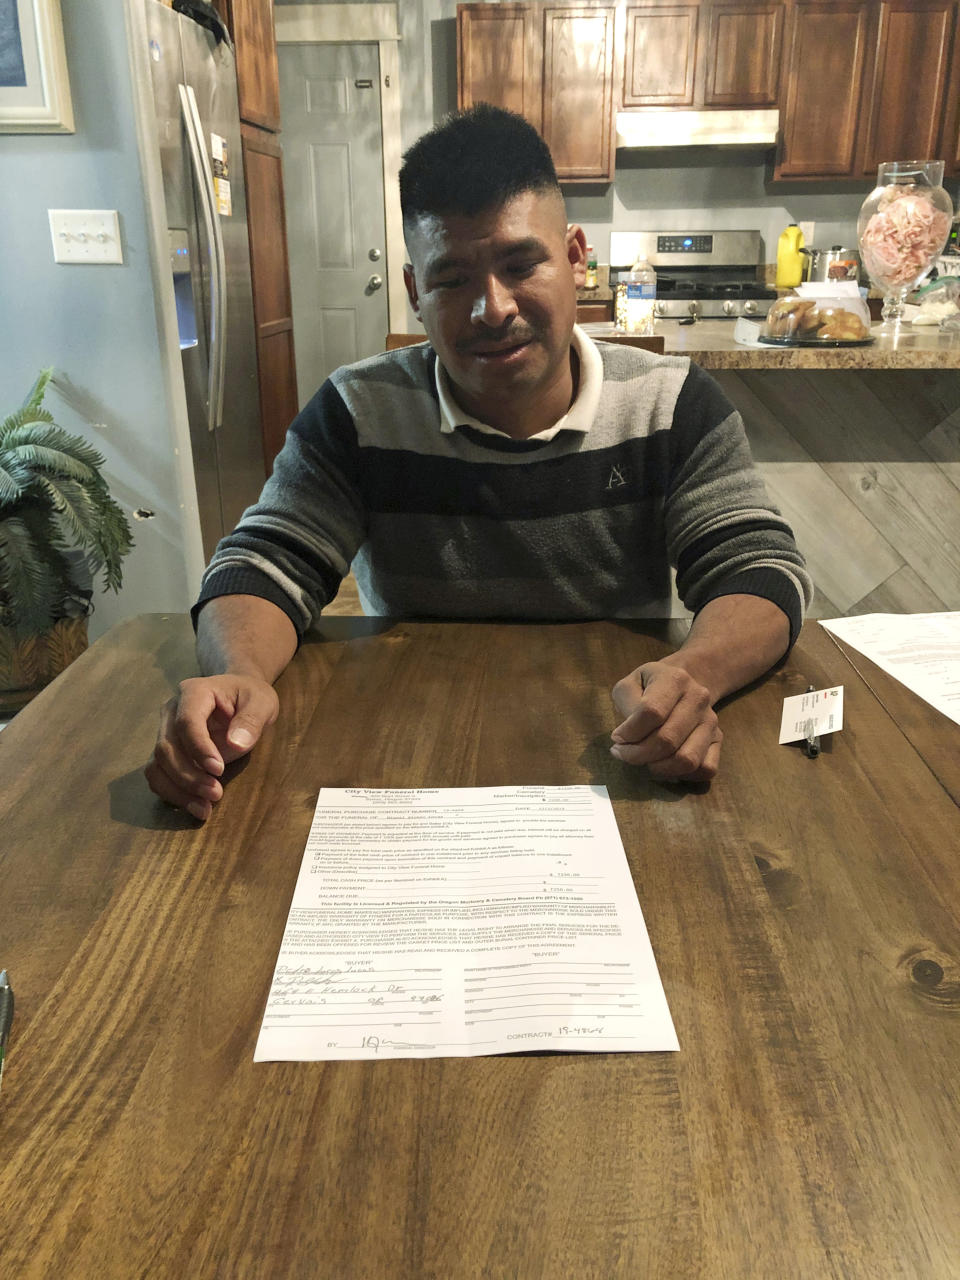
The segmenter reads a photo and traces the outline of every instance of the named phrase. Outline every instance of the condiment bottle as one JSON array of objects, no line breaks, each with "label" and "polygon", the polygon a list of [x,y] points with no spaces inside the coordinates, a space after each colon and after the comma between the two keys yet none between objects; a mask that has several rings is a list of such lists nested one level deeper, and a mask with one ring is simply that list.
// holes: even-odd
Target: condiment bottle
[{"label": "condiment bottle", "polygon": [[804,237],[797,223],[792,223],[780,233],[778,242],[775,284],[777,288],[793,288],[800,284],[803,276],[803,259],[800,251],[804,246]]},{"label": "condiment bottle", "polygon": [[597,288],[598,282],[596,251],[592,245],[587,245],[587,250],[585,274],[585,287],[589,289]]}]

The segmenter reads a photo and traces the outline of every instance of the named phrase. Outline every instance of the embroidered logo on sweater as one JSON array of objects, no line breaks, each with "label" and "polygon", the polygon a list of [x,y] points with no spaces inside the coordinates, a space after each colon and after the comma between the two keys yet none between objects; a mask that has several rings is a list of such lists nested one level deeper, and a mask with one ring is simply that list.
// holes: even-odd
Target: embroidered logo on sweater
[{"label": "embroidered logo on sweater", "polygon": [[622,487],[627,484],[627,480],[624,474],[624,468],[613,464],[605,489],[610,490]]}]

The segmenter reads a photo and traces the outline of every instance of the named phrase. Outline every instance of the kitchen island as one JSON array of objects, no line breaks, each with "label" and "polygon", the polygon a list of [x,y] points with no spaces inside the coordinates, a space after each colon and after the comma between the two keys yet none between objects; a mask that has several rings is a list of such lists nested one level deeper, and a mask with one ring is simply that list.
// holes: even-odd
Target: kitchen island
[{"label": "kitchen island", "polygon": [[[666,354],[685,354],[706,369],[768,370],[773,369],[811,370],[885,369],[960,369],[960,331],[951,334],[941,333],[937,328],[904,326],[896,340],[880,335],[880,325],[872,326],[873,343],[865,346],[834,348],[759,346],[738,344],[734,339],[734,320],[704,319],[687,326],[676,320],[657,320],[656,333],[664,337]],[[588,323],[582,327],[596,341],[617,341],[620,336],[612,324]]]},{"label": "kitchen island", "polygon": [[[824,617],[869,612],[929,612],[960,609],[960,335],[905,326],[897,342],[881,337],[870,346],[828,349],[739,346],[733,339],[733,321],[707,320],[688,325],[665,319],[657,323],[668,354],[685,354],[712,373],[743,417],[753,453],[773,499],[794,528],[817,587],[812,616]],[[585,325],[596,341],[613,337],[613,326]]]}]

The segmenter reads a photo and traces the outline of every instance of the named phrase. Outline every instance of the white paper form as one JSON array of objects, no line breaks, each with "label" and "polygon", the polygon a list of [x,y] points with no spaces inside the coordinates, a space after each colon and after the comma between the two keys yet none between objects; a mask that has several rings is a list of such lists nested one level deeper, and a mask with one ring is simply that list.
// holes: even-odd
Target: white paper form
[{"label": "white paper form", "polygon": [[821,625],[860,652],[943,714],[960,724],[960,612],[905,615],[874,614],[820,621]]},{"label": "white paper form", "polygon": [[469,1056],[533,1049],[577,1051],[674,1050],[679,1048],[606,787],[584,786],[385,790],[321,789],[292,903],[254,1057],[254,1061]]}]

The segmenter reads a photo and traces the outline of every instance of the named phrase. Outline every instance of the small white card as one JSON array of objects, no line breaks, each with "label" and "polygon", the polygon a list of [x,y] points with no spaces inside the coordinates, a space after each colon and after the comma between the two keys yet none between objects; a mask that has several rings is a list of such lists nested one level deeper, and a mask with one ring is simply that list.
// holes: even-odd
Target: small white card
[{"label": "small white card", "polygon": [[784,698],[779,740],[780,745],[804,739],[811,733],[818,735],[839,731],[843,725],[843,685]]}]

